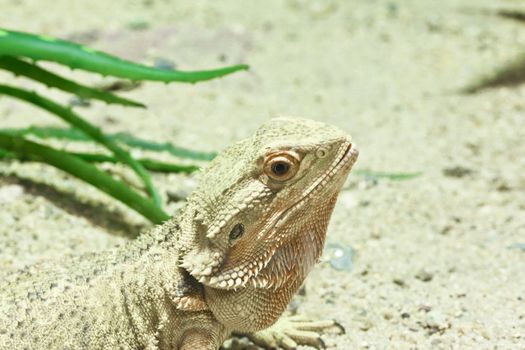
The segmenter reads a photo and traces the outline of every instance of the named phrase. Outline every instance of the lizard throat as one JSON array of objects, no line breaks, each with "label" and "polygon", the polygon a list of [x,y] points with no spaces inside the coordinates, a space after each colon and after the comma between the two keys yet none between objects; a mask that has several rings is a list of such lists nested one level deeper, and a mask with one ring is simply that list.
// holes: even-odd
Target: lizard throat
[{"label": "lizard throat", "polygon": [[[282,275],[289,275],[292,270],[299,267],[293,265],[305,264],[300,270],[310,269],[317,261],[322,251],[327,224],[336,199],[342,185],[358,156],[358,149],[347,140],[340,148],[338,155],[328,170],[308,187],[293,204],[275,216],[260,235],[265,239],[259,243],[266,248],[263,254],[242,264],[233,264],[217,265],[210,274],[200,274],[196,271],[191,272],[198,281],[209,287],[221,289],[237,289],[249,286],[256,288],[277,288],[288,280]],[[304,239],[293,232],[286,232],[285,228],[298,212],[310,203],[312,198],[319,196],[326,196],[329,209],[326,214],[326,224],[319,227],[319,232],[313,235],[311,246],[301,246],[309,251],[299,252],[303,256],[312,256],[301,263],[297,261],[298,255],[283,257],[279,253],[280,263],[272,263],[278,252],[289,251],[284,247],[293,241]],[[274,271],[280,276],[275,276]],[[276,270],[275,266],[280,266]],[[307,271],[303,271],[305,276]]]}]

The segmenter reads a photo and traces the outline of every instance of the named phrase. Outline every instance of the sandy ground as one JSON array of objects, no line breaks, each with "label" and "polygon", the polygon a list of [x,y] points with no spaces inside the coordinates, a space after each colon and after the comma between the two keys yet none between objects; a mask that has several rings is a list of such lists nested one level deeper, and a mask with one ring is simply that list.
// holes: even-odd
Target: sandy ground
[{"label": "sandy ground", "polygon": [[[305,295],[297,298],[293,307],[315,318],[337,318],[347,329],[346,335],[324,337],[330,349],[525,349],[525,248],[519,248],[525,244],[525,87],[498,88],[467,97],[454,91],[510,59],[524,49],[525,26],[520,23],[464,11],[468,8],[525,8],[523,1],[447,1],[417,0],[393,1],[272,1],[250,2],[228,1],[173,2],[148,0],[136,1],[0,0],[0,24],[4,27],[74,39],[121,56],[148,63],[160,58],[172,60],[180,69],[198,69],[242,62],[251,64],[251,71],[207,83],[193,85],[148,83],[124,95],[148,103],[148,111],[96,104],[76,110],[110,131],[129,131],[139,136],[203,150],[217,150],[252,133],[261,122],[279,113],[323,120],[350,131],[362,151],[356,168],[390,172],[423,172],[418,178],[402,181],[351,176],[339,200],[329,230],[329,242],[354,253],[353,266],[337,271],[327,259],[314,270],[306,283]],[[135,214],[96,191],[51,168],[30,164],[0,163],[0,267],[4,272],[38,260],[108,248],[148,224]],[[4,97],[0,101],[1,127],[58,124],[53,116]],[[194,178],[155,175],[155,180],[164,194],[190,187]],[[90,83],[101,82],[100,76],[61,71]],[[66,103],[69,97],[54,91],[47,93]],[[2,73],[0,80],[12,82],[15,78]]]}]

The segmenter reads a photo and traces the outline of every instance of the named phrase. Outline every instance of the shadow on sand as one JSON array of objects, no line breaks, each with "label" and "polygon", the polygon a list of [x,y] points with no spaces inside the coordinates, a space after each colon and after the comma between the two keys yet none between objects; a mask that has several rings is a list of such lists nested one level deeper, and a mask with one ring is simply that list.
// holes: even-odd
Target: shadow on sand
[{"label": "shadow on sand", "polygon": [[0,184],[5,184],[18,185],[24,188],[25,192],[34,196],[40,196],[57,206],[71,215],[82,217],[89,221],[92,225],[104,228],[110,234],[132,239],[137,237],[141,231],[143,231],[149,226],[145,223],[143,224],[133,224],[126,221],[123,214],[118,210],[112,210],[99,203],[89,202],[84,199],[79,198],[76,194],[58,189],[51,185],[15,175],[8,175],[0,174]]}]

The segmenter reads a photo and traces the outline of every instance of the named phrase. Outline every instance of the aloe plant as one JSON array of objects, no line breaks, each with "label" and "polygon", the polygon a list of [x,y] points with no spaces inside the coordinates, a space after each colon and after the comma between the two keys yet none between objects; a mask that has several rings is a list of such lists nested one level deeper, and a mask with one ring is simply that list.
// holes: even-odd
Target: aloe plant
[{"label": "aloe plant", "polygon": [[105,75],[135,80],[142,80],[172,82],[185,82],[194,83],[224,76],[240,70],[245,70],[249,68],[244,64],[225,67],[219,69],[187,72],[175,70],[159,69],[128,61],[85,46],[47,36],[37,35],[3,29],[0,28],[0,56],[25,57],[35,61],[39,60],[56,62],[67,66],[73,69],[80,69]]},{"label": "aloe plant", "polygon": [[[148,170],[171,172],[192,172],[199,168],[195,165],[168,164],[150,159],[134,159],[126,148],[133,147],[154,150],[166,150],[179,157],[185,157],[197,160],[210,160],[214,154],[201,153],[176,147],[170,144],[160,144],[140,139],[124,133],[108,135],[71,109],[39,94],[14,86],[0,84],[0,94],[32,104],[53,114],[68,124],[70,129],[31,127],[24,129],[0,129],[0,159],[15,159],[23,161],[39,161],[58,168],[94,186],[135,210],[154,223],[160,223],[167,219],[168,215],[162,208],[160,197],[154,186]],[[50,37],[8,30],[0,28],[0,68],[16,75],[20,75],[46,85],[78,96],[84,99],[95,99],[109,103],[142,108],[146,107],[142,103],[121,97],[107,91],[83,85],[60,76],[39,66],[37,61],[49,61],[65,65],[72,68],[135,81],[140,80],[194,83],[221,77],[239,71],[248,69],[247,65],[235,65],[212,70],[192,71],[183,71],[154,68],[126,60],[71,42]],[[76,139],[80,141],[95,142],[105,147],[112,155],[100,154],[74,153],[52,148],[44,144],[26,139],[29,134],[42,139],[50,137]],[[147,193],[147,197],[97,168],[94,164],[99,162],[122,163],[130,167],[141,179]]]}]

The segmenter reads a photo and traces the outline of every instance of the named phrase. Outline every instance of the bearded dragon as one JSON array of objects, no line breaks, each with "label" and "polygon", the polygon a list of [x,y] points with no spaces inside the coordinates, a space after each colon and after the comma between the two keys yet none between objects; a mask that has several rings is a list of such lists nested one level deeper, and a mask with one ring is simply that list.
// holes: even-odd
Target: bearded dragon
[{"label": "bearded dragon", "polygon": [[103,252],[71,257],[30,266],[7,276],[0,286],[0,348],[5,349],[167,349],[184,350],[193,349],[216,350],[233,333],[247,335],[262,345],[292,349],[299,343],[321,346],[319,331],[333,325],[333,321],[308,322],[297,316],[277,321],[321,254],[330,217],[340,190],[359,153],[348,135],[335,127],[305,119],[276,118],[261,126],[254,136],[234,144],[217,157],[202,174],[199,186],[188,199],[182,210],[169,221],[143,234],[136,240]]}]

